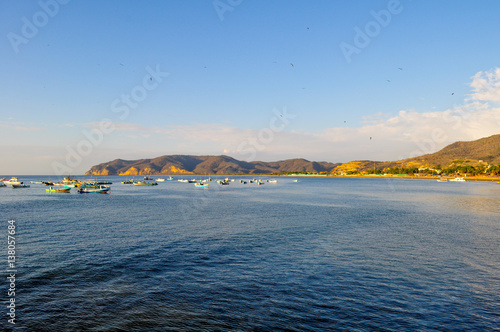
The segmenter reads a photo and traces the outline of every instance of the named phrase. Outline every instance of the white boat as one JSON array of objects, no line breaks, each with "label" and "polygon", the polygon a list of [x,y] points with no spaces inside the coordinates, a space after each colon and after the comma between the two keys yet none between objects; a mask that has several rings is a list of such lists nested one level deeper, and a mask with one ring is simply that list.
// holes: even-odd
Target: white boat
[{"label": "white boat", "polygon": [[275,183],[279,182],[275,179],[272,179],[267,181],[270,183]]},{"label": "white boat", "polygon": [[455,182],[466,182],[466,180],[462,177],[457,177],[453,179],[448,180],[450,181]]},{"label": "white boat", "polygon": [[12,177],[12,178],[6,181],[4,181],[4,184],[9,185],[19,185],[24,183],[20,181],[19,180],[17,177]]},{"label": "white boat", "polygon": [[163,178],[158,178],[154,181],[160,182],[164,182],[166,180]]}]

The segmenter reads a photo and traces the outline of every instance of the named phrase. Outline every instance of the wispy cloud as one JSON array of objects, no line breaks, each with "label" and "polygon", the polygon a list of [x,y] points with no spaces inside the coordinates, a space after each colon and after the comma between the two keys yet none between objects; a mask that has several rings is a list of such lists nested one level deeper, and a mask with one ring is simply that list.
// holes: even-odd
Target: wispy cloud
[{"label": "wispy cloud", "polygon": [[5,122],[0,122],[0,127],[3,128],[7,128],[11,130],[20,131],[25,131],[30,132],[35,131],[39,131],[44,129],[43,127],[39,127],[33,126],[24,122],[12,121],[7,121]]},{"label": "wispy cloud", "polygon": [[472,99],[480,101],[485,101],[500,102],[500,67],[495,69],[488,72],[481,71],[472,76],[473,80],[470,86],[471,86],[473,90],[473,94],[471,96]]}]

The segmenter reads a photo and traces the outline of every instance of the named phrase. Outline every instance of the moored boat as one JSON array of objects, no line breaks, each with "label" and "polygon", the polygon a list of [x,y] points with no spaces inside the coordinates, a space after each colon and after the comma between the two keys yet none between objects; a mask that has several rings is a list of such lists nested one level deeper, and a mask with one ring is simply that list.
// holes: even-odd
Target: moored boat
[{"label": "moored boat", "polygon": [[82,188],[78,188],[77,191],[79,193],[107,193],[110,189],[110,187],[108,186],[102,186],[102,185],[97,188],[90,188],[86,187]]},{"label": "moored boat", "polygon": [[31,185],[27,185],[22,183],[20,184],[12,184],[12,188],[29,188],[30,186]]},{"label": "moored boat", "polygon": [[12,178],[6,181],[2,181],[7,185],[19,185],[24,183],[20,181],[18,181],[20,180],[16,177],[12,177]]},{"label": "moored boat", "polygon": [[155,182],[138,181],[133,183],[135,187],[136,186],[152,186],[159,185],[157,184],[159,183]]},{"label": "moored boat", "polygon": [[71,189],[71,188],[68,187],[64,188],[60,188],[48,187],[50,188],[46,189],[46,192],[55,193],[69,193]]},{"label": "moored boat", "polygon": [[209,184],[208,183],[204,183],[200,182],[199,183],[195,183],[194,186],[200,188],[208,188]]},{"label": "moored boat", "polygon": [[455,182],[466,182],[466,180],[462,177],[457,177],[452,179],[451,179],[448,181]]},{"label": "moored boat", "polygon": [[158,178],[154,181],[159,182],[163,182],[166,180],[163,178]]}]

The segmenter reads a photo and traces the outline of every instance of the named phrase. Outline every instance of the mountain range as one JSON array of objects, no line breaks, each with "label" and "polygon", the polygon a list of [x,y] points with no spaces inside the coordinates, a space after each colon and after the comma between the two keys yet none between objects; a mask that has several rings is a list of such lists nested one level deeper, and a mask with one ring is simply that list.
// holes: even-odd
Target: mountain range
[{"label": "mountain range", "polygon": [[213,156],[167,155],[151,159],[129,160],[118,159],[93,166],[85,175],[181,175],[186,174],[199,175],[213,174],[217,175],[234,174],[264,174],[290,172],[305,173],[338,173],[348,171],[362,171],[375,168],[380,169],[399,167],[416,167],[433,168],[438,166],[445,167],[458,161],[463,164],[474,165],[481,163],[500,165],[500,134],[488,137],[473,141],[452,143],[436,153],[429,154],[397,161],[374,161],[364,160],[345,163],[317,162],[300,158],[271,162],[256,161],[250,162],[241,161],[225,155]]}]

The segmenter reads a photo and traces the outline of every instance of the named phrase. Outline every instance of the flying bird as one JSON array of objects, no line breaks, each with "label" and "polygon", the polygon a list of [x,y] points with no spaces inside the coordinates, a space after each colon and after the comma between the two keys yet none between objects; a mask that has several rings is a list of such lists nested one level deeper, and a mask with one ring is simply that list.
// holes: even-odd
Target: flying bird
[{"label": "flying bird", "polygon": [[454,91],[453,93],[450,95],[454,95]]},{"label": "flying bird", "polygon": [[370,137],[370,140],[372,140],[372,137]]},{"label": "flying bird", "polygon": [[290,63],[293,68],[294,66],[294,64],[292,63]]},{"label": "flying bird", "polygon": [[387,82],[392,82],[389,80],[387,80]]},{"label": "flying bird", "polygon": [[121,63],[120,64],[121,66],[125,66]]},{"label": "flying bird", "polygon": [[397,69],[402,70],[404,69],[400,67]]}]

